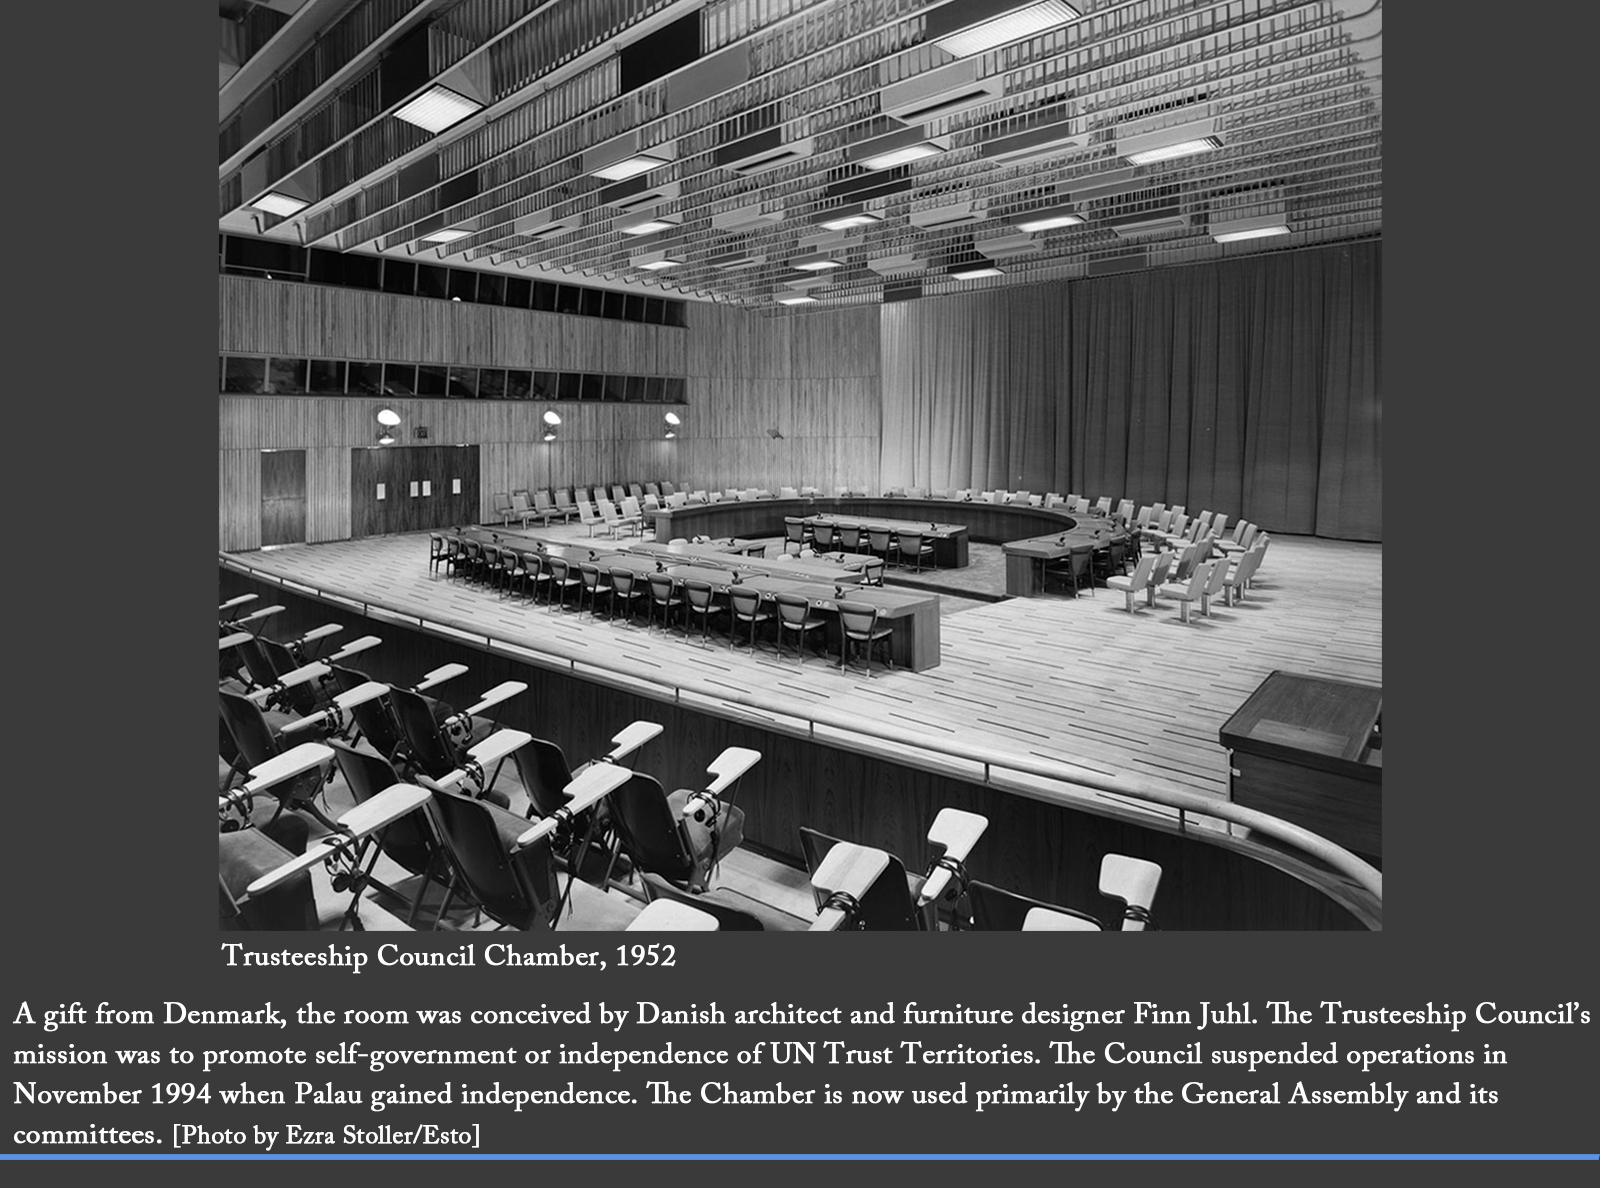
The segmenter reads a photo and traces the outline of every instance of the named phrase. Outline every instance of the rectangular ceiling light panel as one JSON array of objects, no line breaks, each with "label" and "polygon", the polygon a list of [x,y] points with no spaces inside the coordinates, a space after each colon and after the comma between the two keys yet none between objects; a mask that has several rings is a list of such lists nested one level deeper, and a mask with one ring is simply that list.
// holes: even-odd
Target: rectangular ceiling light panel
[{"label": "rectangular ceiling light panel", "polygon": [[1148,131],[1129,131],[1134,125],[1118,126],[1116,153],[1131,165],[1148,165],[1220,149],[1225,143],[1220,133],[1219,122],[1214,118],[1174,124]]},{"label": "rectangular ceiling light panel", "polygon": [[[1017,6],[980,20],[959,31],[937,38],[934,43],[955,57],[965,57],[984,52],[1074,21],[1081,15],[1074,7],[1059,0],[1042,0],[1038,2]],[[963,9],[992,8],[992,5],[963,5],[959,3],[947,6],[952,10],[946,19],[958,19]]]},{"label": "rectangular ceiling light panel", "polygon": [[307,208],[310,204],[303,200],[275,191],[269,191],[251,204],[251,208],[280,217],[289,217]]},{"label": "rectangular ceiling light panel", "polygon": [[394,111],[395,118],[422,128],[431,133],[438,134],[483,108],[483,104],[440,85],[435,85]]}]

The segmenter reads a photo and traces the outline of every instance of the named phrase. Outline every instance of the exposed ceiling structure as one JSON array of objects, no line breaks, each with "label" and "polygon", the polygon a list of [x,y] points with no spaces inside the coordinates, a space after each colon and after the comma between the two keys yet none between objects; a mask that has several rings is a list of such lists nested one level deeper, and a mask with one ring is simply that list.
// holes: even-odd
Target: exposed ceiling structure
[{"label": "exposed ceiling structure", "polygon": [[1381,231],[1382,0],[1134,0],[359,0],[279,5],[288,19],[219,88],[219,228],[309,246],[398,256],[780,310],[872,302],[1175,264],[1375,235]]}]

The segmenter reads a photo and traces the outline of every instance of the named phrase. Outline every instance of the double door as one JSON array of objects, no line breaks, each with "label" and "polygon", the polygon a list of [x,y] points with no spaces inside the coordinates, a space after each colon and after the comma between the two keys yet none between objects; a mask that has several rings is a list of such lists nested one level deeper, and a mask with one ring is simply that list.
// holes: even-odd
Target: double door
[{"label": "double door", "polygon": [[396,446],[353,450],[351,469],[352,497],[352,537],[428,530],[476,523],[479,518],[479,447],[473,446]]}]

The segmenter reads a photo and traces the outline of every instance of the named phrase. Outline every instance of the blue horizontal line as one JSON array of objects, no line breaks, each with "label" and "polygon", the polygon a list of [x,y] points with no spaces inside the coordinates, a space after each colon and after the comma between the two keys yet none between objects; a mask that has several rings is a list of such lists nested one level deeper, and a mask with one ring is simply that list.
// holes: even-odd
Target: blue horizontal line
[{"label": "blue horizontal line", "polygon": [[1382,1153],[1368,1154],[1250,1153],[1138,1154],[914,1153],[910,1154],[814,1153],[779,1154],[675,1153],[660,1154],[577,1153],[457,1154],[400,1152],[360,1154],[224,1154],[0,1154],[0,1160],[445,1160],[636,1161],[641,1160],[858,1161],[913,1160],[1074,1161],[1103,1160],[1160,1161],[1193,1160],[1392,1161],[1500,1161],[1597,1160],[1600,1156],[1593,1153],[1446,1153],[1434,1154]]}]

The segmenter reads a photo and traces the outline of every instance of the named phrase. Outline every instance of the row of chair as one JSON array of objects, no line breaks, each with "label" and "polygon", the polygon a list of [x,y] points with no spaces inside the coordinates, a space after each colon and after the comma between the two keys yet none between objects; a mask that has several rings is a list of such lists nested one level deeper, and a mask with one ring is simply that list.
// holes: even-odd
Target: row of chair
[{"label": "row of chair", "polygon": [[[622,766],[662,732],[659,725],[638,721],[612,737],[612,750],[574,771],[557,743],[490,722],[485,732],[464,725],[527,688],[507,681],[460,714],[421,695],[466,673],[466,665],[446,664],[408,688],[384,684],[337,662],[317,661],[313,684],[326,684],[323,698],[305,716],[281,713],[269,724],[260,697],[221,689],[224,724],[246,760],[248,779],[234,789],[232,772],[219,793],[221,894],[225,920],[234,926],[316,927],[306,872],[321,862],[329,867],[335,889],[355,892],[340,922],[359,926],[360,895],[369,886],[409,902],[406,925],[416,925],[431,893],[432,927],[441,927],[457,899],[504,928],[553,927],[566,911],[577,926],[620,927],[625,916],[582,882],[611,887],[617,874],[637,883],[636,896],[652,903],[628,928],[796,928],[805,922],[712,884],[717,866],[742,841],[744,816],[733,802],[740,778],[761,758],[757,752],[730,747],[709,763],[707,787],[667,794],[650,775]],[[938,928],[1078,929],[1102,927],[1089,913],[1041,903],[967,877],[965,863],[988,823],[979,815],[946,808],[927,833],[931,855],[923,875],[908,875],[900,859],[806,828],[799,839],[816,895],[814,930]],[[1160,870],[1152,864],[1112,855],[1102,867],[1101,892],[1126,902],[1123,927],[1145,927]],[[509,797],[493,795],[499,771],[510,760],[527,799],[527,816],[511,813]],[[317,805],[337,769],[354,805],[332,821]],[[386,884],[376,874],[380,854],[417,884],[408,894]],[[291,658],[338,631],[323,627],[277,645]],[[246,596],[223,605],[222,640],[235,638]],[[254,801],[259,797],[274,811],[264,820]]]},{"label": "row of chair", "polygon": [[[1090,912],[1046,903],[968,876],[970,853],[988,825],[982,815],[946,807],[937,814],[928,835],[931,857],[922,875],[913,874],[897,856],[880,849],[859,845],[804,827],[800,830],[803,854],[811,879],[819,916],[812,930],[931,931],[943,925],[952,930],[998,930],[1101,931],[1107,926]],[[1161,878],[1160,865],[1124,855],[1108,854],[1102,858],[1099,883],[1100,895],[1119,905],[1119,930],[1137,931],[1156,927],[1151,911]]]},{"label": "row of chair", "polygon": [[1229,607],[1244,597],[1261,563],[1269,537],[1262,533],[1258,545],[1231,559],[1227,555],[1205,556],[1210,541],[1190,543],[1181,554],[1169,550],[1146,553],[1129,576],[1113,576],[1107,580],[1107,587],[1124,593],[1128,612],[1133,613],[1139,593],[1145,594],[1146,605],[1153,607],[1159,595],[1179,601],[1181,622],[1189,623],[1191,606],[1198,606],[1203,616],[1210,617],[1213,603],[1220,595]]},{"label": "row of chair", "polygon": [[783,549],[786,555],[792,545],[797,554],[804,555],[808,549],[821,554],[864,554],[903,568],[912,568],[913,561],[917,572],[921,571],[924,559],[936,566],[934,544],[921,532],[883,526],[840,524],[821,519],[811,521],[798,517],[785,517]]},{"label": "row of chair", "polygon": [[[783,592],[767,593],[731,585],[722,597],[708,581],[676,578],[663,572],[641,574],[630,568],[569,559],[536,549],[518,549],[506,544],[485,544],[467,537],[430,533],[429,571],[487,585],[503,596],[523,595],[558,612],[570,609],[599,618],[603,601],[608,621],[615,622],[620,615],[624,627],[632,628],[642,606],[646,629],[681,630],[686,639],[697,635],[704,646],[727,615],[727,646],[731,650],[741,638],[754,654],[766,623],[775,623],[777,655],[783,658],[786,640],[793,638],[797,662],[803,664],[807,640],[830,624],[803,595]],[[837,599],[835,616],[840,636],[839,668],[848,669],[864,653],[868,677],[874,677],[873,655],[881,655],[892,670],[892,623],[882,618],[880,608],[868,603]]]}]

